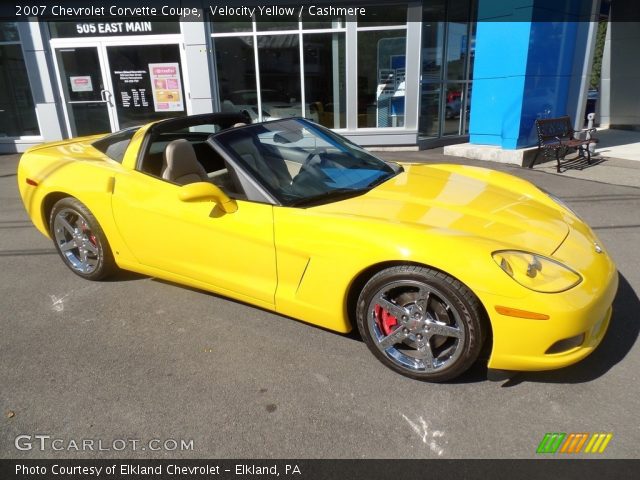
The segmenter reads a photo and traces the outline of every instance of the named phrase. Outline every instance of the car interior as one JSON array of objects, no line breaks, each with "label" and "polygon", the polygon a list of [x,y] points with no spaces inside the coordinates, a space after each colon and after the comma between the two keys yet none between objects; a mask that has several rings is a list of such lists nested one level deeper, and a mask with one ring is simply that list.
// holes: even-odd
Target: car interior
[{"label": "car interior", "polygon": [[213,133],[226,129],[244,126],[246,118],[241,114],[230,114],[218,115],[214,114],[176,119],[160,123],[156,129],[152,128],[139,160],[138,170],[146,174],[180,185],[202,181],[210,182],[216,185],[232,198],[244,198],[243,189],[234,169],[230,167],[222,156],[207,142],[207,138]]},{"label": "car interior", "polygon": [[322,195],[334,190],[355,189],[369,184],[385,169],[394,170],[366,153],[354,150],[348,154],[325,132],[313,133],[317,127],[308,130],[296,119],[277,120],[261,126],[247,126],[246,115],[241,113],[216,113],[164,120],[152,126],[142,144],[138,161],[138,170],[153,177],[179,185],[202,181],[214,184],[232,198],[264,203],[287,205],[315,195]]},{"label": "car interior", "polygon": [[[154,177],[180,185],[202,181],[207,181],[216,185],[232,198],[247,199],[250,195],[252,200],[263,201],[260,195],[252,196],[251,188],[240,177],[234,168],[225,159],[207,140],[211,134],[242,127],[248,124],[243,121],[232,122],[227,117],[220,121],[220,116],[230,116],[234,120],[245,120],[240,114],[231,114],[225,113],[200,116],[166,121],[159,123],[157,129],[152,129],[145,144],[141,149],[141,156],[138,170]],[[225,144],[238,155],[253,176],[261,179],[268,190],[276,191],[291,187],[296,177],[302,180],[305,175],[299,176],[308,153],[302,149],[287,146],[292,141],[276,133],[275,144],[260,143],[256,138],[239,134],[225,136]]]},{"label": "car interior", "polygon": [[288,168],[283,156],[281,152],[276,149],[266,145],[257,143],[253,137],[243,137],[236,138],[228,138],[227,143],[242,159],[255,174],[266,182],[271,188],[280,188],[281,186],[291,184],[292,180],[292,175]]}]

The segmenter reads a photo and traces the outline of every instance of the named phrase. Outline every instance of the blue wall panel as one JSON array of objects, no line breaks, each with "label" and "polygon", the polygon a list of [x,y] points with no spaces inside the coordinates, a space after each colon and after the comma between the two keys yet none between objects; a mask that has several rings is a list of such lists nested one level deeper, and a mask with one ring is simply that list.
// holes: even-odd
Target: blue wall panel
[{"label": "blue wall panel", "polygon": [[531,26],[531,44],[529,52],[526,78],[524,89],[519,136],[517,147],[524,147],[536,144],[537,140],[534,121],[538,118],[544,118],[555,117],[567,114],[567,105],[568,91],[571,79],[577,29],[577,23],[551,22],[533,22]]},{"label": "blue wall panel", "polygon": [[[575,55],[584,55],[585,45],[576,47],[577,23],[569,21],[584,15],[584,2],[577,0],[512,0],[504,2],[493,0],[479,0],[478,19],[473,79],[473,94],[471,100],[470,143],[496,145],[506,149],[513,149],[534,145],[536,141],[534,126],[535,119],[567,114],[567,100]],[[558,18],[558,11],[562,11],[568,21],[550,21],[552,11],[554,20]]]},{"label": "blue wall panel", "polygon": [[471,143],[498,145],[508,148],[515,148],[519,134],[520,120],[527,66],[527,58],[531,24],[526,22],[496,22],[482,21],[477,24],[476,45],[473,79],[473,93],[471,101],[470,136]]}]

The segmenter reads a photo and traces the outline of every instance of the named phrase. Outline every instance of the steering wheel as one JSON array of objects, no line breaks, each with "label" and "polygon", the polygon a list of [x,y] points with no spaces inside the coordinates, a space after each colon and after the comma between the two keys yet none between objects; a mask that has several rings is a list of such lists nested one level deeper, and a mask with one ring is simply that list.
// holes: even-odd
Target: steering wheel
[{"label": "steering wheel", "polygon": [[[323,149],[315,149],[311,152],[310,152],[302,163],[301,167],[297,175],[292,179],[291,186],[295,187],[303,185],[314,190],[324,191],[326,182],[330,180],[319,167],[321,167],[324,160],[321,155],[326,151]],[[318,157],[317,161],[314,159]]]},{"label": "steering wheel", "polygon": [[310,152],[302,163],[301,170],[311,167],[313,167],[312,163],[313,159],[317,156],[319,160],[318,164],[322,165],[323,160],[322,156],[327,150],[323,148],[316,148]]}]

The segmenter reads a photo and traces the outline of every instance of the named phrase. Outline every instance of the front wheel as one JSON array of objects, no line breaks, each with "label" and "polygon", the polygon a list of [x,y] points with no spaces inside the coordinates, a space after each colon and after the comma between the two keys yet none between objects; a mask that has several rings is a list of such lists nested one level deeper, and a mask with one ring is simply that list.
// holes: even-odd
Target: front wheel
[{"label": "front wheel", "polygon": [[56,248],[66,265],[76,274],[86,279],[93,280],[100,280],[112,274],[116,269],[115,261],[105,235],[97,220],[84,204],[74,198],[68,197],[60,200],[55,204],[51,212],[50,219],[51,234]]},{"label": "front wheel", "polygon": [[458,376],[468,369],[478,358],[486,332],[482,309],[476,296],[465,286],[454,278],[442,272],[424,267],[405,265],[386,269],[373,276],[366,284],[360,294],[357,306],[357,325],[362,337],[372,353],[388,367],[408,377],[424,381],[437,382],[449,380]]}]

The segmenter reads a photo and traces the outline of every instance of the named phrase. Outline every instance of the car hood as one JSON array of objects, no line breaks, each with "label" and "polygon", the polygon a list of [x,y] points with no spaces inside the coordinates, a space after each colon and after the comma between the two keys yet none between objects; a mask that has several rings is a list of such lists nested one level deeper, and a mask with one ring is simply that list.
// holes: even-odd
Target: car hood
[{"label": "car hood", "polygon": [[481,168],[455,165],[404,165],[405,171],[361,196],[317,207],[313,210],[333,215],[365,217],[381,221],[423,227],[444,234],[473,236],[500,242],[506,248],[516,248],[551,255],[568,235],[567,213],[533,185],[521,179],[499,172]]}]

